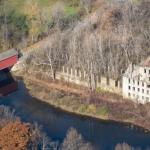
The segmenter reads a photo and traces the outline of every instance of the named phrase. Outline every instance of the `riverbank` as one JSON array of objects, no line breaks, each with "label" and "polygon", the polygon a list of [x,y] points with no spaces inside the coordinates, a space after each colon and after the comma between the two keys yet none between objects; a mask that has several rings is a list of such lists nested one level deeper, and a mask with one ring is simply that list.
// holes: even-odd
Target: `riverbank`
[{"label": "riverbank", "polygon": [[52,105],[56,107],[58,107],[69,112],[92,117],[105,120],[110,120],[119,122],[130,123],[140,126],[148,130],[150,130],[149,114],[149,105],[138,104],[126,99],[123,99],[122,96],[115,94],[103,91],[92,93],[86,88],[79,85],[77,85],[62,81],[57,81],[53,82],[52,79],[47,76],[45,76],[37,74],[33,75],[29,74],[24,74],[22,76],[26,85],[26,86],[30,91],[31,96],[32,96]]}]

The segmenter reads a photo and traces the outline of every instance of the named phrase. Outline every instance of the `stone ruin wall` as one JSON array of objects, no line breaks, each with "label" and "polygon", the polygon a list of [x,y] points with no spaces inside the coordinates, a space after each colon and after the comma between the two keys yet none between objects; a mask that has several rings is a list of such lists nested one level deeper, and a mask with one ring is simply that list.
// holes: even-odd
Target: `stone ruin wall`
[{"label": "stone ruin wall", "polygon": [[[60,80],[60,79],[65,81],[77,84],[82,85],[86,87],[89,87],[88,81],[88,77],[86,76],[86,72],[81,72],[80,70],[74,69],[68,67],[64,67],[64,65],[62,71],[57,72],[56,75],[56,79]],[[99,88],[104,90],[107,91],[119,94],[122,94],[122,90],[120,82],[121,81],[117,81],[113,79],[111,79],[104,77],[97,76],[96,79],[95,84],[96,88]]]}]

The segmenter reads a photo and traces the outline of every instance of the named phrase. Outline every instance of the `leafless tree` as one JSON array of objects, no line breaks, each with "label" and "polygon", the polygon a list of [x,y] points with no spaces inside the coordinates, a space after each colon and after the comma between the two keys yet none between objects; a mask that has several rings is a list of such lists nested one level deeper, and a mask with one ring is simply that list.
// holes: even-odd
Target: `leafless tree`
[{"label": "leafless tree", "polygon": [[42,51],[35,53],[32,55],[36,55],[33,60],[33,62],[34,64],[40,66],[38,65],[43,65],[50,66],[51,74],[51,78],[52,76],[53,81],[55,81],[55,63],[57,56],[57,51],[52,50],[51,44],[49,47],[46,47],[42,49]]},{"label": "leafless tree", "polygon": [[14,108],[11,112],[10,109],[11,108],[1,105],[0,108],[0,120],[5,119],[11,121],[19,120],[19,117],[18,117],[14,115],[15,110]]},{"label": "leafless tree", "polygon": [[77,132],[77,130],[71,127],[68,131],[66,135],[66,137],[63,142],[61,148],[61,150],[91,150],[93,149],[91,145],[89,144],[91,143],[86,143],[83,139],[82,135]]},{"label": "leafless tree", "polygon": [[135,148],[131,146],[130,146],[126,143],[125,142],[121,144],[119,143],[116,145],[115,150],[141,150],[141,148]]},{"label": "leafless tree", "polygon": [[56,23],[57,30],[60,30],[61,31],[63,27],[63,23],[65,16],[65,7],[63,3],[61,2],[57,2],[56,5],[55,4],[52,10],[53,17],[52,15],[55,25]]},{"label": "leafless tree", "polygon": [[51,143],[50,141],[50,146],[52,149],[53,150],[57,150],[59,145],[59,142],[57,141],[52,141]]},{"label": "leafless tree", "polygon": [[92,4],[93,0],[80,0],[80,4],[82,8],[84,8],[87,14],[91,12]]}]

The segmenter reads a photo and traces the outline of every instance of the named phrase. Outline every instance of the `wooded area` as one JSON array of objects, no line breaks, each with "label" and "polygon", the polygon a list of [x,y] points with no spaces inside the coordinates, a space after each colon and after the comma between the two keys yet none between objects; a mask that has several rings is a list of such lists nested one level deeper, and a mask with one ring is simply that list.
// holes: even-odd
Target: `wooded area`
[{"label": "wooded area", "polygon": [[[1,0],[0,3],[1,10],[0,15],[1,22],[0,27],[1,28],[0,37],[1,41],[0,48],[3,51],[11,47],[16,47],[17,50],[26,50],[27,46],[31,45],[43,39],[42,43],[36,51],[26,59],[26,69],[32,68],[45,70],[50,73],[55,81],[55,72],[64,66],[66,66],[81,70],[86,73],[86,74],[91,90],[94,90],[95,85],[96,76],[104,76],[113,78],[116,80],[120,80],[123,73],[126,69],[130,62],[138,64],[150,54],[149,43],[150,45],[150,36],[149,32],[150,24],[150,12],[149,8],[150,2],[147,0],[143,1],[141,0],[137,1],[131,0],[110,0],[106,1],[102,0],[81,0],[79,1],[75,0],[67,1],[69,0],[59,1],[56,3],[52,2],[46,7],[41,6],[38,2],[33,0],[31,1],[27,0],[24,4],[23,11],[16,14],[14,7],[15,7],[14,3],[7,3],[8,1]],[[45,40],[46,36],[48,40]]]}]

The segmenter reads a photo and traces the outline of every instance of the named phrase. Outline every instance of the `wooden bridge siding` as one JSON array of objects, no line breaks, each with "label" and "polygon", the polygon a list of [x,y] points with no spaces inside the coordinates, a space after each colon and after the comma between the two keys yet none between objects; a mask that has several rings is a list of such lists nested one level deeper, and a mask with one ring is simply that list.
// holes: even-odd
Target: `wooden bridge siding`
[{"label": "wooden bridge siding", "polygon": [[18,57],[16,54],[15,56],[13,56],[9,58],[2,61],[0,61],[0,70],[7,68],[11,66],[12,66],[17,63]]}]

